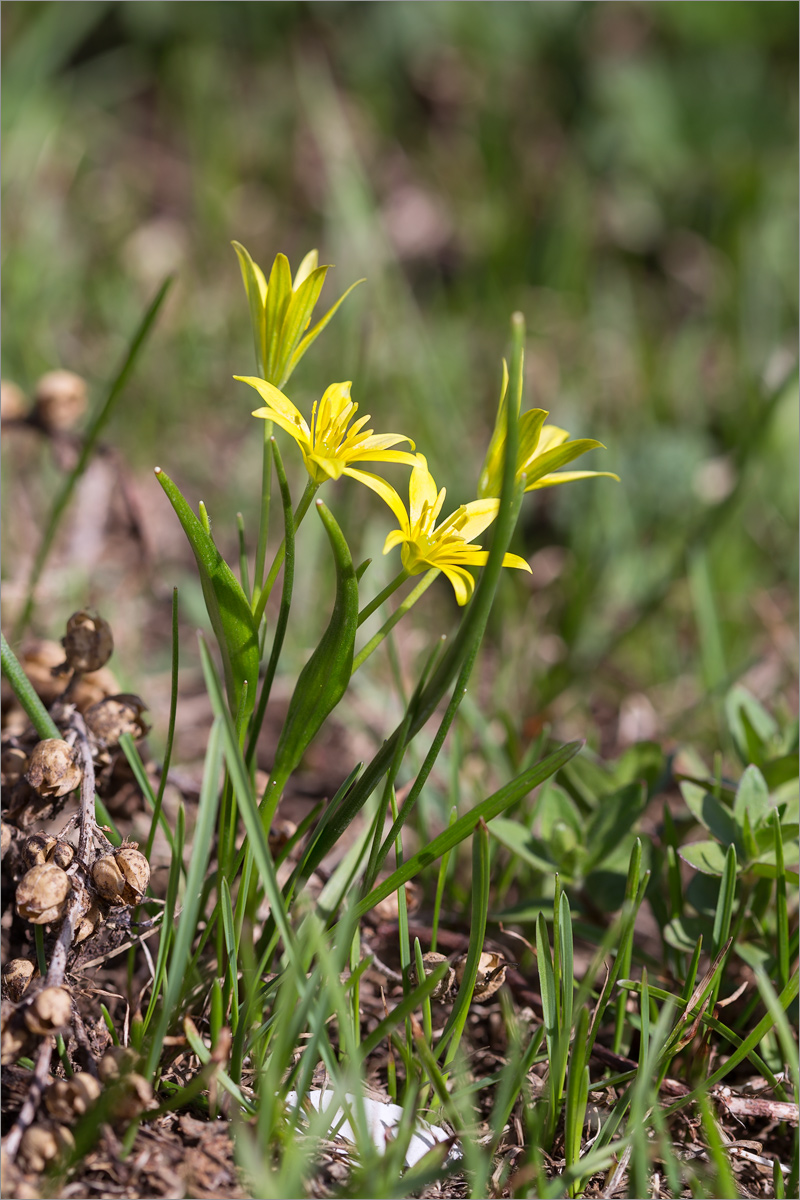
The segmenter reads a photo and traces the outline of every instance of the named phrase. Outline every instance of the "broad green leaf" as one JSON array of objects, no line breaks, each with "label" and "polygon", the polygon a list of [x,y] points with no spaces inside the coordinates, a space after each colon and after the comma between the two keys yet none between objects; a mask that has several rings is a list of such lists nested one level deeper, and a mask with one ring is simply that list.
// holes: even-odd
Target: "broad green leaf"
[{"label": "broad green leaf", "polygon": [[720,842],[725,846],[737,842],[739,835],[735,819],[731,811],[702,786],[683,779],[680,784],[680,789],[687,806],[694,817]]},{"label": "broad green leaf", "polygon": [[797,753],[790,753],[766,762],[762,767],[762,772],[768,787],[771,792],[780,787],[793,781],[797,782],[800,771],[800,759]]},{"label": "broad green leaf", "polygon": [[604,798],[595,810],[590,819],[586,830],[586,841],[589,851],[586,869],[599,865],[612,851],[616,849],[626,836],[631,833],[647,802],[647,791],[644,784],[635,782],[625,786],[615,793]]},{"label": "broad green leaf", "polygon": [[698,939],[702,937],[705,943],[710,942],[713,931],[713,926],[710,918],[700,917],[688,917],[684,916],[670,921],[664,928],[664,939],[671,947],[685,953],[690,954],[695,950]]},{"label": "broad green leaf", "polygon": [[726,850],[716,841],[699,841],[679,847],[679,854],[688,864],[705,874],[717,876],[722,875],[725,866]]},{"label": "broad green leaf", "polygon": [[240,584],[176,485],[161,468],[156,468],[156,475],[184,529],[196,559],[206,607],[222,657],[226,688],[231,711],[239,720],[246,719],[253,708],[260,660],[257,631],[250,606]]},{"label": "broad green leaf", "polygon": [[765,779],[758,767],[750,764],[745,770],[737,788],[733,811],[734,817],[739,825],[743,824],[744,812],[748,814],[751,826],[754,830],[768,817],[771,809],[768,789]]},{"label": "broad green leaf", "polygon": [[536,826],[543,842],[548,845],[551,840],[554,827],[557,822],[565,823],[570,826],[578,839],[583,840],[585,822],[574,802],[566,791],[551,780],[542,788],[536,808]]},{"label": "broad green leaf", "polygon": [[514,820],[502,817],[497,817],[489,823],[490,834],[502,845],[536,870],[551,874],[558,865],[549,855],[548,849],[543,840],[533,837],[524,827]]},{"label": "broad green leaf", "polygon": [[270,798],[265,808],[274,810],[287,779],[298,764],[305,750],[327,717],[340,701],[348,685],[352,670],[353,650],[358,618],[358,585],[350,551],[338,525],[324,503],[318,500],[316,506],[325,527],[334,556],[336,567],[336,594],[330,622],[315,651],[299,675],[278,744],[270,786]]}]

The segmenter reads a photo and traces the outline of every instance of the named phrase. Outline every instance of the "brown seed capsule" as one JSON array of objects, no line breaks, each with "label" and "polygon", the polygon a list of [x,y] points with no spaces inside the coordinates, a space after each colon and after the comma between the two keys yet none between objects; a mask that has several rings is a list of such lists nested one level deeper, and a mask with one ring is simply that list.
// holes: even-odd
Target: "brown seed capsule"
[{"label": "brown seed capsule", "polygon": [[42,833],[35,833],[27,838],[22,849],[23,860],[30,867],[44,864],[49,858],[57,843],[57,839],[53,836]]},{"label": "brown seed capsule", "polygon": [[77,788],[81,784],[82,773],[78,760],[77,751],[63,740],[54,738],[41,741],[35,746],[30,759],[29,769],[25,777],[30,785],[39,795],[49,798],[60,798],[66,796]]},{"label": "brown seed capsule", "polygon": [[69,878],[61,868],[52,863],[47,862],[30,869],[23,877],[17,887],[16,894],[17,909],[20,916],[34,924],[41,925],[51,923],[58,920],[63,916],[65,904],[72,886]]},{"label": "brown seed capsule", "polygon": [[88,910],[81,919],[77,927],[73,941],[73,945],[77,945],[89,938],[103,922],[105,918],[104,914],[98,905],[92,904]]},{"label": "brown seed capsule", "polygon": [[76,851],[74,846],[70,843],[64,840],[58,839],[49,854],[48,860],[58,866],[65,870],[69,867],[74,860]]},{"label": "brown seed capsule", "polygon": [[3,379],[0,383],[0,417],[1,421],[20,420],[25,417],[28,406],[25,394],[16,383]]},{"label": "brown seed capsule", "polygon": [[0,781],[5,789],[13,787],[24,775],[28,768],[28,756],[22,748],[14,745],[4,745],[0,754]]},{"label": "brown seed capsule", "polygon": [[21,1000],[28,986],[36,973],[36,966],[27,959],[16,958],[11,960],[5,964],[2,970],[2,990],[4,996],[16,1003]]},{"label": "brown seed capsule", "polygon": [[131,1048],[115,1045],[108,1048],[98,1064],[98,1074],[101,1082],[105,1084],[112,1083],[124,1075],[129,1073],[137,1062],[137,1056]]},{"label": "brown seed capsule", "polygon": [[144,894],[148,886],[150,878],[150,868],[147,858],[136,847],[135,843],[122,846],[117,852],[117,862],[125,878],[125,888],[122,895],[123,903],[130,905],[138,903]]},{"label": "brown seed capsule", "polygon": [[144,1077],[135,1072],[129,1072],[121,1077],[115,1091],[113,1105],[113,1114],[116,1119],[125,1122],[133,1120],[143,1112],[154,1106],[154,1099],[152,1087]]},{"label": "brown seed capsule", "polygon": [[114,853],[101,856],[93,865],[92,872],[95,885],[101,896],[112,904],[135,905],[140,901],[148,886],[150,875],[149,863],[146,858],[136,847],[135,842],[123,846]]},{"label": "brown seed capsule", "polygon": [[49,1127],[34,1125],[27,1129],[23,1135],[19,1146],[18,1157],[21,1166],[30,1173],[39,1174],[59,1155],[59,1142],[54,1131]]},{"label": "brown seed capsule", "polygon": [[50,1115],[59,1122],[70,1124],[87,1112],[100,1096],[102,1087],[98,1079],[86,1072],[78,1072],[70,1079],[56,1079],[48,1086],[44,1094],[44,1101]]},{"label": "brown seed capsule", "polygon": [[[501,954],[490,952],[482,952],[479,959],[478,968],[473,996],[474,1000],[485,1000],[492,996],[500,989],[506,978],[506,963]],[[455,966],[456,983],[460,987],[464,974],[467,958],[466,954],[458,959]]]},{"label": "brown seed capsule", "polygon": [[98,892],[103,898],[111,903],[122,903],[121,897],[125,887],[125,878],[120,868],[117,864],[115,854],[105,854],[95,861],[92,867],[92,876]]},{"label": "brown seed capsule", "polygon": [[10,1001],[4,1001],[2,1007],[2,1015],[0,1019],[0,1065],[6,1066],[14,1063],[21,1057],[27,1054],[35,1044],[33,1036],[27,1028],[21,1014]]},{"label": "brown seed capsule", "polygon": [[88,730],[96,742],[103,747],[109,747],[117,745],[121,736],[126,733],[137,739],[144,737],[150,728],[141,716],[146,710],[146,704],[135,694],[120,694],[107,697],[85,711],[85,719]]},{"label": "brown seed capsule", "polygon": [[39,1174],[61,1154],[74,1148],[74,1139],[68,1127],[62,1125],[41,1123],[28,1128],[21,1139],[17,1158],[21,1166],[30,1173]]},{"label": "brown seed capsule", "polygon": [[107,662],[113,652],[113,636],[109,624],[99,616],[92,616],[89,612],[81,611],[71,615],[67,623],[67,632],[62,642],[69,665],[73,670],[81,673],[97,671]]},{"label": "brown seed capsule", "polygon": [[28,1028],[32,1033],[43,1036],[65,1029],[71,1023],[72,1003],[70,993],[66,987],[44,987],[33,999],[28,1007],[24,1009],[24,1019]]},{"label": "brown seed capsule", "polygon": [[[455,976],[452,967],[449,967],[444,976],[431,994],[431,999],[444,1001],[448,999],[453,989]],[[426,952],[422,957],[426,977],[431,974],[438,965],[448,961],[445,956],[437,952]],[[409,968],[409,981],[415,987],[418,982],[416,966],[413,962]]]},{"label": "brown seed capsule", "polygon": [[75,373],[63,369],[49,372],[40,378],[37,384],[34,399],[34,416],[42,427],[52,432],[62,432],[73,427],[85,413],[87,406],[87,390],[85,381]]}]

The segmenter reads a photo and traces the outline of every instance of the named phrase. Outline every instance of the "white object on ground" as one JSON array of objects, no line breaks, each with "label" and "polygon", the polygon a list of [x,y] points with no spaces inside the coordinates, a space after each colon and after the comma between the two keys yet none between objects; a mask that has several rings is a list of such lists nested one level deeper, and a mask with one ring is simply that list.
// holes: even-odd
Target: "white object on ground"
[{"label": "white object on ground", "polygon": [[[385,1152],[387,1141],[391,1140],[402,1119],[404,1110],[400,1106],[390,1103],[383,1103],[363,1096],[362,1100],[368,1129],[374,1144],[381,1153]],[[439,1142],[448,1141],[451,1136],[444,1129],[418,1119],[406,1152],[406,1165],[413,1166]],[[337,1107],[332,1113],[327,1128],[336,1128],[337,1135],[354,1144],[358,1141],[342,1107]],[[317,1112],[329,1113],[336,1094],[331,1088],[324,1091],[315,1089],[308,1093],[308,1100]],[[296,1109],[299,1102],[297,1093],[291,1090],[286,1097],[288,1107]],[[355,1110],[357,1099],[353,1094],[346,1094],[345,1099],[351,1110]],[[450,1157],[461,1158],[461,1151],[455,1146],[450,1149]]]}]

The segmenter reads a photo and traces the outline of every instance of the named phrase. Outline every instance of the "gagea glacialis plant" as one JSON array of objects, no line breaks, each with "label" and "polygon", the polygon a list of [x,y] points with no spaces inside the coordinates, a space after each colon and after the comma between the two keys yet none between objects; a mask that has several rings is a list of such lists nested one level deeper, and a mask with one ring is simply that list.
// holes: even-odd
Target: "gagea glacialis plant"
[{"label": "gagea glacialis plant", "polygon": [[[395,779],[405,749],[456,682],[441,739],[455,714],[481,640],[502,567],[531,571],[527,561],[508,550],[524,492],[610,473],[559,469],[602,443],[592,439],[570,440],[567,431],[545,423],[549,414],[538,408],[521,414],[524,324],[520,314],[513,316],[510,368],[505,363],[495,428],[480,475],[476,498],[446,515],[446,489],[437,485],[419,448],[408,434],[379,431],[383,420],[360,414],[349,382],[332,382],[308,410],[285,390],[294,370],[355,284],[313,326],[311,322],[328,270],[311,251],[293,276],[286,256],[278,254],[267,276],[241,244],[234,242],[248,299],[258,374],[234,376],[257,392],[261,404],[252,411],[264,428],[264,477],[254,568],[250,575],[242,530],[240,580],[217,549],[203,505],[197,516],[168,475],[159,468],[158,477],[184,527],[196,557],[208,612],[223,662],[229,716],[245,749],[242,766],[253,780],[254,749],[278,667],[291,604],[298,530],[313,501],[323,523],[336,567],[336,587],[329,624],[297,680],[276,751],[270,779],[259,803],[261,828],[267,833],[288,779],[316,732],[343,696],[351,677],[440,574],[445,574],[464,613],[457,634],[424,671],[404,722],[314,830],[293,878],[293,895],[364,805],[382,777]],[[318,492],[345,478],[361,483],[382,499],[397,523],[386,535],[383,553],[400,549],[400,569],[388,585],[363,605],[359,595],[369,563],[355,568],[346,537]],[[293,504],[276,433],[286,435],[300,450],[308,475],[302,498]],[[424,578],[402,598],[376,634],[356,651],[356,631],[400,588],[416,574]],[[284,533],[269,567],[271,463],[277,482]],[[377,466],[410,469],[407,504],[396,487],[372,469]],[[281,605],[273,630],[266,629],[265,607],[283,566]],[[372,881],[389,848],[376,835],[367,880]],[[405,820],[433,763],[430,759],[398,820]],[[250,878],[247,906],[249,912],[263,889]],[[232,864],[237,874],[252,852],[249,846]],[[489,550],[474,541],[490,529],[493,534]],[[228,827],[236,827],[235,800]],[[380,804],[386,815],[389,791]],[[476,584],[473,568],[483,568]]]}]

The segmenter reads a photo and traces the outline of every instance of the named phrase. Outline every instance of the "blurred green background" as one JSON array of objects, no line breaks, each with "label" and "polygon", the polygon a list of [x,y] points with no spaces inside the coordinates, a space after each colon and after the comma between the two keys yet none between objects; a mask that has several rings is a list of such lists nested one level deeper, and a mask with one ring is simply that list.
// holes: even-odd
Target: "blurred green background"
[{"label": "blurred green background", "polygon": [[[367,276],[297,371],[288,390],[306,412],[329,381],[352,377],[354,397],[379,428],[412,435],[453,505],[471,498],[493,421],[510,312],[519,308],[528,320],[527,405],[548,408],[554,423],[607,444],[577,465],[619,472],[622,484],[600,479],[528,496],[515,548],[535,566],[533,579],[505,579],[485,672],[496,702],[529,735],[547,718],[563,736],[588,733],[606,751],[642,736],[715,738],[719,696],[740,676],[772,707],[792,707],[796,680],[797,470],[797,6],[793,3],[160,3],[3,3],[3,375],[30,393],[41,372],[63,365],[85,376],[97,403],[143,310],[167,270],[178,271],[177,284],[106,436],[132,472],[152,535],[146,571],[103,563],[87,582],[73,557],[36,611],[35,629],[57,637],[70,610],[57,604],[67,591],[79,604],[113,594],[130,627],[121,637],[122,674],[143,693],[142,663],[164,664],[166,624],[147,615],[177,581],[198,623],[201,611],[188,552],[156,523],[174,521],[150,471],[159,462],[193,502],[207,501],[220,545],[235,556],[235,512],[255,531],[262,428],[249,418],[254,396],[230,376],[254,370],[248,312],[231,240],[237,238],[266,267],[281,249],[295,266],[312,245],[335,267],[322,294],[326,308],[354,278]],[[20,453],[15,434],[5,439],[5,576],[13,596],[30,560],[31,529],[59,480],[48,446]],[[343,481],[326,499],[353,535],[354,554],[373,554],[375,591],[390,570],[379,556],[387,522],[377,500]],[[441,584],[418,609],[426,628],[452,627],[455,609]],[[306,576],[305,620],[314,629],[317,590]]]}]

